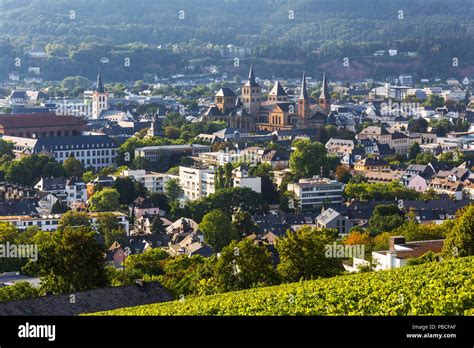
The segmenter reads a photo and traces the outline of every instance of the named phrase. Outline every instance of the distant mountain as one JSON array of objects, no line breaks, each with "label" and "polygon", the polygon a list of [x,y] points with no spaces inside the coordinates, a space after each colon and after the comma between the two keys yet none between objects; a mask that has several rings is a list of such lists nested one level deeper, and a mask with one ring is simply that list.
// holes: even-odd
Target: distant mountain
[{"label": "distant mountain", "polygon": [[[248,63],[243,56],[245,67],[235,66],[233,56],[219,50],[230,44],[252,49],[249,58],[261,63],[260,74],[269,77],[273,73],[293,74],[304,68],[317,74],[324,66],[340,78],[353,78],[410,72],[420,76],[437,74],[447,76],[474,75],[474,0],[225,0],[0,0],[0,74],[3,78],[16,68],[14,58],[22,57],[34,47],[47,48],[48,63],[43,63],[43,70],[47,78],[56,79],[73,68],[90,77],[96,72],[84,72],[106,55],[110,60],[110,65],[121,65],[129,53],[134,57],[128,70],[122,67],[110,70],[126,79],[145,78],[155,74],[162,76],[182,70],[189,62],[199,70],[206,64],[224,66],[231,74],[244,72]],[[395,57],[374,58],[374,51],[397,49],[400,53]],[[153,56],[156,61],[152,63],[139,58],[140,54]],[[452,58],[458,58],[459,66],[452,66]],[[349,58],[349,67],[343,65],[344,58]],[[411,58],[401,53],[413,52]]]}]

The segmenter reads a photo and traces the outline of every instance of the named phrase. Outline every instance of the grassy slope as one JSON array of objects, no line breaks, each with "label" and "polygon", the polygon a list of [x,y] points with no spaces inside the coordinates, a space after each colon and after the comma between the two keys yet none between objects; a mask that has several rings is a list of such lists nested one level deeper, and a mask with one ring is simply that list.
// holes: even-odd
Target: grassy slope
[{"label": "grassy slope", "polygon": [[172,302],[127,308],[93,314],[95,315],[263,315],[463,315],[474,306],[473,280],[474,276],[474,257],[458,259],[386,271],[356,274],[283,285],[187,299],[183,302],[176,301]]}]

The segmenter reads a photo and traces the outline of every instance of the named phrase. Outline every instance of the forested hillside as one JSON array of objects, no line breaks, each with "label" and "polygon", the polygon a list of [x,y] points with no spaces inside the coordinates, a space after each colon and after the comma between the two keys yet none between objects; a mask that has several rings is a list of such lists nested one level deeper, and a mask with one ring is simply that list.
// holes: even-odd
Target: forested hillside
[{"label": "forested hillside", "polygon": [[182,298],[178,301],[122,309],[99,313],[99,315],[217,315],[247,315],[251,316],[260,315],[468,315],[474,306],[474,298],[472,294],[474,261],[474,257],[465,257],[439,263],[435,262],[418,266],[410,266],[399,269],[350,275],[282,285],[187,299]]},{"label": "forested hillside", "polygon": [[[323,66],[333,71],[333,75],[342,78],[359,78],[375,74],[380,76],[408,71],[420,76],[434,74],[458,76],[474,74],[474,2],[470,0],[247,0],[19,0],[0,0],[0,73],[2,77],[14,68],[14,58],[24,56],[25,51],[33,47],[45,47],[48,55],[42,66],[47,78],[59,79],[73,70],[91,78],[96,72],[90,70],[90,64],[94,65],[104,56],[110,59],[111,71],[125,79],[142,78],[147,74],[165,76],[180,71],[191,61],[200,70],[203,64],[214,63],[224,67],[231,73],[243,73],[247,67],[234,67],[232,57],[223,57],[219,49],[229,44],[250,48],[253,53],[246,59],[261,62],[260,74],[268,76],[275,72],[279,75],[296,73],[304,68],[312,72],[320,71]],[[401,52],[415,51],[419,56],[372,57],[375,50],[397,49]],[[125,69],[122,62],[125,57],[131,58],[131,66]],[[343,57],[350,58],[350,67],[342,67]],[[452,57],[459,58],[459,67],[452,67]]]}]

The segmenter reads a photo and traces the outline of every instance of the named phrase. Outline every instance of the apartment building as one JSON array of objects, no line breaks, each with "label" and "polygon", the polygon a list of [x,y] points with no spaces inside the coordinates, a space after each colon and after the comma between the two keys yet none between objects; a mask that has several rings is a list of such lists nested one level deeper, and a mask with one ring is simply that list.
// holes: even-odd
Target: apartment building
[{"label": "apartment building", "polygon": [[[179,181],[184,193],[184,198],[188,200],[196,200],[207,196],[216,192],[215,187],[215,169],[212,167],[202,167],[198,168],[181,166],[179,172]],[[238,168],[233,171],[233,181],[234,187],[251,188],[253,191],[261,193],[261,177],[250,177],[247,170],[240,168]]]},{"label": "apartment building", "polygon": [[300,206],[303,211],[319,209],[325,204],[342,204],[343,200],[342,196],[344,187],[344,184],[337,181],[325,178],[321,178],[316,176],[316,177],[309,179],[300,179],[298,183],[292,183],[288,184],[288,191],[292,192],[295,194],[299,201]]},{"label": "apartment building", "polygon": [[168,174],[154,172],[150,171],[142,170],[125,170],[121,172],[120,176],[125,177],[130,177],[135,181],[141,183],[149,192],[156,193],[164,193],[166,183],[169,181],[170,177]]}]

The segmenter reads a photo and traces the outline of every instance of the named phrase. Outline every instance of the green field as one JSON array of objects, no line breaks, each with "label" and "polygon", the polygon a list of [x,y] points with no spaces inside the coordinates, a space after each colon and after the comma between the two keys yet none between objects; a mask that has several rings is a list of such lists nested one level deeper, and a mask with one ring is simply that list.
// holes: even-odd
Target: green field
[{"label": "green field", "polygon": [[314,315],[468,315],[474,307],[474,284],[473,279],[474,257],[467,257],[453,260],[408,267],[394,270],[349,275],[270,287],[247,290],[216,295],[191,298],[179,301],[127,308],[92,314],[93,315],[109,315],[178,316],[191,315],[247,316]]}]

